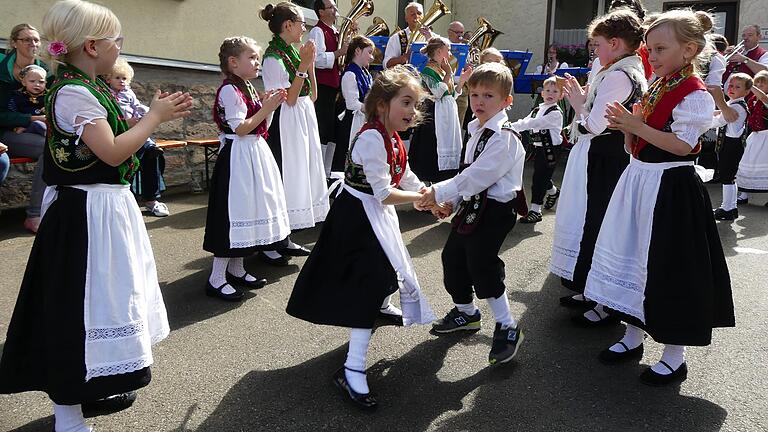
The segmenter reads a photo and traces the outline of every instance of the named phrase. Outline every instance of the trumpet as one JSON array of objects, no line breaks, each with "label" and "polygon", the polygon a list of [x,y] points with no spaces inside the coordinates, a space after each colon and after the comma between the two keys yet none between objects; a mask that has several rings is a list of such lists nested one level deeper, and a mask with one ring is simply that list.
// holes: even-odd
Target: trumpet
[{"label": "trumpet", "polygon": [[[445,4],[440,0],[435,0],[431,8],[423,16],[419,23],[419,28],[432,26],[431,25],[436,21],[443,16],[447,14],[451,14],[451,12]],[[410,50],[413,43],[423,41],[425,38],[418,29],[415,31],[411,32],[407,45],[407,50]]]},{"label": "trumpet", "polygon": [[390,32],[387,24],[382,18],[377,16],[373,18],[373,22],[371,26],[367,30],[365,34],[366,37],[375,36],[389,36]]},{"label": "trumpet", "polygon": [[738,54],[743,54],[744,50],[744,41],[742,40],[737,45],[733,47],[732,51],[725,56],[724,57],[725,61],[728,62],[733,55]]},{"label": "trumpet", "polygon": [[[336,15],[346,20],[341,25],[339,31],[339,43],[342,44],[356,34],[358,32],[352,30],[352,23],[354,23],[360,18],[364,16],[370,16],[374,11],[374,5],[373,0],[352,0],[352,8],[347,16]],[[339,64],[343,66],[344,62],[343,55],[339,57]]]}]

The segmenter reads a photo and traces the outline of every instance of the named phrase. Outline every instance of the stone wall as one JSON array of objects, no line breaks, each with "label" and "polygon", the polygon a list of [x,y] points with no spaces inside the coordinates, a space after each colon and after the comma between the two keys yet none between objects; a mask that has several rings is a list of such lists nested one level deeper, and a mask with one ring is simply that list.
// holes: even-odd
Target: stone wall
[{"label": "stone wall", "polygon": [[[135,75],[132,87],[140,100],[148,105],[156,90],[189,92],[195,100],[192,114],[188,117],[161,125],[152,137],[158,138],[182,140],[196,138],[212,137],[217,135],[216,128],[212,120],[212,108],[216,90],[221,81],[220,75],[216,73],[138,65],[134,64]],[[166,163],[165,180],[169,187],[185,187],[195,191],[201,190],[204,180],[204,150],[196,146],[190,146],[185,148],[171,149],[165,152]],[[36,164],[21,164],[12,166],[5,183],[0,188],[0,209],[26,206],[31,186],[31,175]],[[255,84],[258,88],[263,86],[259,79]]]}]

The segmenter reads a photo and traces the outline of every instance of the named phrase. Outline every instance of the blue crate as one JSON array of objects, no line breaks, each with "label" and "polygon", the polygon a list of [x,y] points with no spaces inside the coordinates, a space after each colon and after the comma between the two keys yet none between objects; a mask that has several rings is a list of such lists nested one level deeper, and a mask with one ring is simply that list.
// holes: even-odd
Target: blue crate
[{"label": "blue crate", "polygon": [[532,57],[533,53],[526,51],[504,50],[500,50],[508,66],[512,72],[514,77],[523,76],[525,73]]},{"label": "blue crate", "polygon": [[374,54],[374,59],[372,60],[368,70],[375,71],[381,71],[383,67],[382,63],[384,55],[389,38],[389,36],[374,36],[369,37],[373,42],[375,46],[373,56]]},{"label": "blue crate", "polygon": [[[469,46],[465,44],[451,44],[451,52],[458,61],[455,73],[455,77],[459,77],[463,68],[466,63],[469,51]],[[420,53],[420,51],[427,43],[414,43],[412,46],[412,54],[409,62],[420,71],[424,68],[428,60],[426,56]]]},{"label": "blue crate", "polygon": [[[551,76],[547,74],[525,74],[517,77],[514,83],[515,93],[538,93],[541,83]],[[572,68],[564,68],[558,69],[554,74],[558,76],[563,76],[567,73],[577,78],[583,86],[586,82],[587,77],[590,70],[589,68],[574,67]]]}]

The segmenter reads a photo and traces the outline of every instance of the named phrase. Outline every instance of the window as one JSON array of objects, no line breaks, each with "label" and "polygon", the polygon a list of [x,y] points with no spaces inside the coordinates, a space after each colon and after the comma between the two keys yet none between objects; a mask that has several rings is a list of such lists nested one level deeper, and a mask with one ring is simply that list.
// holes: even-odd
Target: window
[{"label": "window", "polygon": [[740,29],[737,27],[738,23],[738,1],[701,1],[693,2],[689,1],[685,2],[676,1],[672,2],[667,2],[663,3],[663,11],[688,7],[690,7],[695,10],[701,10],[710,12],[715,18],[715,23],[714,32],[724,35],[732,45],[736,45],[740,39]]},{"label": "window", "polygon": [[590,0],[584,1],[562,0],[550,0],[549,10],[550,10],[548,38],[547,46],[541,47],[543,53],[549,45],[556,44],[559,48],[559,60],[567,62],[570,66],[585,66],[588,60],[586,54],[587,33],[586,28],[595,17],[604,13],[611,0]]}]

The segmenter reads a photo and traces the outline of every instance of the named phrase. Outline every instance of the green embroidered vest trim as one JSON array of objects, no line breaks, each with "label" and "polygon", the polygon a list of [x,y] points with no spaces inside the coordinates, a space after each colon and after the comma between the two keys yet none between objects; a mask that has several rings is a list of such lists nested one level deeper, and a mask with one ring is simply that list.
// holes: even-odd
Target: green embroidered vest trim
[{"label": "green embroidered vest trim", "polygon": [[[93,80],[78,69],[70,65],[61,65],[58,70],[56,78],[50,90],[47,94],[45,104],[50,126],[47,139],[47,148],[51,156],[50,160],[55,164],[56,168],[69,173],[81,172],[93,167],[100,162],[98,158],[76,133],[69,133],[60,128],[56,123],[55,102],[59,90],[66,85],[78,85],[87,89],[107,111],[107,121],[116,137],[126,131],[129,127],[117,102],[109,89],[107,83],[100,78]],[[134,154],[115,168],[120,184],[130,184],[132,179],[139,167],[139,161]]]},{"label": "green embroidered vest trim", "polygon": [[[301,61],[298,49],[284,40],[278,35],[273,35],[273,37],[264,53],[264,58],[271,57],[279,61],[287,72],[289,76],[289,82],[292,84],[295,78],[298,67]],[[304,80],[299,96],[307,96],[311,94],[311,86],[308,78]]]}]

